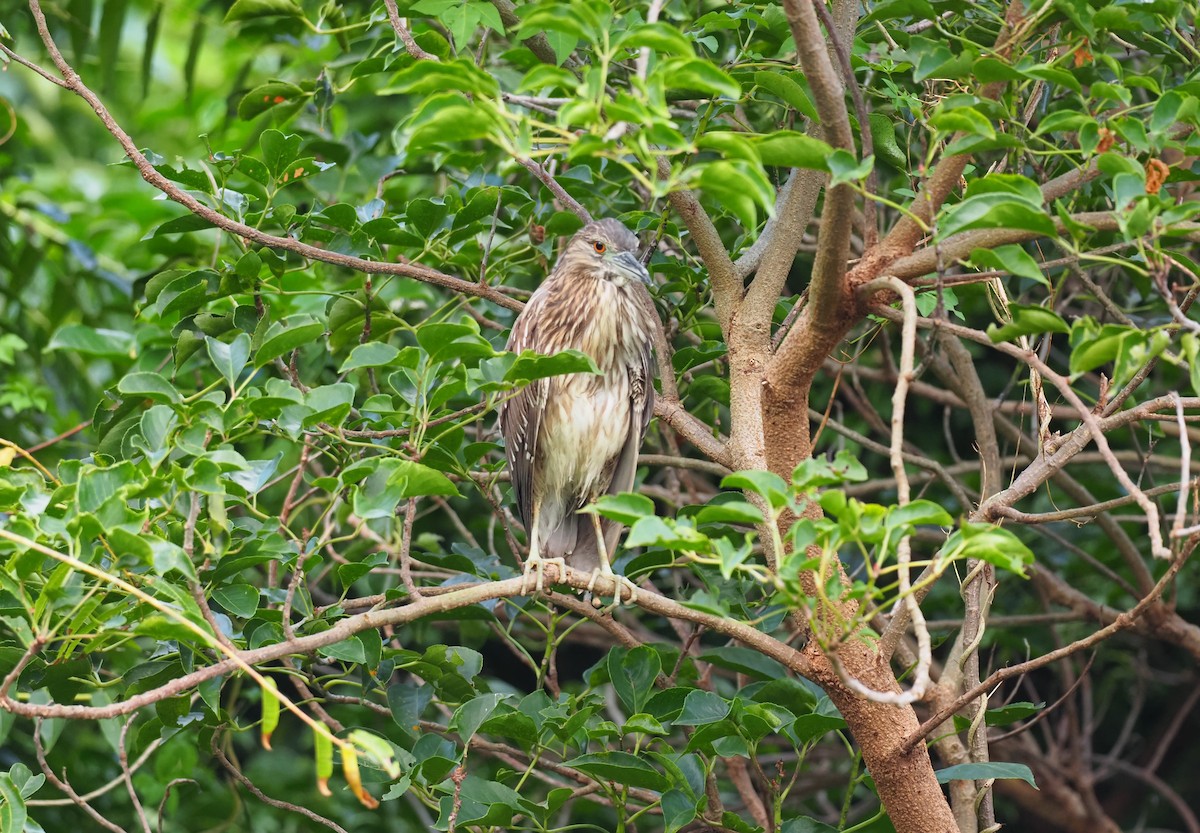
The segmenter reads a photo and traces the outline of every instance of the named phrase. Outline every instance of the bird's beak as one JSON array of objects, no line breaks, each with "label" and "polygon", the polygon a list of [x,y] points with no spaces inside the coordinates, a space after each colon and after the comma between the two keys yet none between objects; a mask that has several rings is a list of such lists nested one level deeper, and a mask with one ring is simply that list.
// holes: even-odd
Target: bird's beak
[{"label": "bird's beak", "polygon": [[632,252],[622,252],[609,258],[609,263],[611,267],[620,272],[630,280],[637,280],[648,286],[651,286],[651,278],[647,270]]}]

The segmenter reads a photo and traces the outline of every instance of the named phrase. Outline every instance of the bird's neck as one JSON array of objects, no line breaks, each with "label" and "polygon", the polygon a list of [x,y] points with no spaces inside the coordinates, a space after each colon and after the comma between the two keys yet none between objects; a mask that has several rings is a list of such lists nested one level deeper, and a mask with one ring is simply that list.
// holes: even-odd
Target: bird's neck
[{"label": "bird's neck", "polygon": [[549,281],[545,285],[551,306],[570,310],[572,343],[563,346],[581,350],[591,355],[602,372],[626,363],[642,353],[655,327],[638,285],[627,282],[620,284],[601,278],[591,276]]}]

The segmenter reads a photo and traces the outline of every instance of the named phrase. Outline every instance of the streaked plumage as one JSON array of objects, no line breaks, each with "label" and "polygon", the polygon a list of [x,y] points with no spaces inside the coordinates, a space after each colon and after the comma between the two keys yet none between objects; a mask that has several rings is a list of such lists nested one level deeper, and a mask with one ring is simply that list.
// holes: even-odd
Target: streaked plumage
[{"label": "streaked plumage", "polygon": [[535,570],[541,587],[541,560],[562,559],[574,569],[609,575],[608,558],[620,534],[619,524],[605,519],[598,523],[605,544],[601,553],[595,519],[577,511],[603,494],[629,491],[633,486],[638,454],[653,409],[652,314],[639,296],[643,290],[636,283],[650,279],[636,258],[637,238],[617,220],[607,219],[588,224],[572,238],[548,278],[540,285],[513,326],[507,349],[515,352],[530,349],[546,355],[573,348],[591,355],[601,374],[573,374],[534,381],[502,406],[499,418],[519,510],[528,532],[531,556],[526,575]]}]

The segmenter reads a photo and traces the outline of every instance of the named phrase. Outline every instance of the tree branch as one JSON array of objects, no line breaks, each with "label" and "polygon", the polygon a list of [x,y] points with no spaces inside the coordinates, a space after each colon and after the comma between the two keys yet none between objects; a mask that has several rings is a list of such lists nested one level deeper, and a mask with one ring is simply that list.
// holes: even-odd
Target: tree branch
[{"label": "tree branch", "polygon": [[[102,706],[90,706],[21,702],[9,696],[7,685],[0,689],[0,708],[18,715],[33,718],[61,717],[70,719],[99,720],[124,715],[189,690],[205,680],[231,673],[245,666],[261,665],[299,654],[306,654],[347,639],[362,631],[404,625],[435,614],[444,613],[494,599],[516,597],[523,594],[524,579],[519,576],[510,579],[460,586],[446,593],[434,594],[429,593],[398,608],[373,610],[341,619],[324,631],[245,651],[121,701]],[[644,590],[637,594],[636,605],[651,613],[701,624],[708,629],[728,636],[781,663],[800,676],[810,675],[812,667],[808,656],[748,624],[690,608],[658,594]],[[603,596],[618,592],[621,585],[616,581],[569,569],[564,573],[552,564],[546,567],[546,584],[565,584],[577,590],[588,590]],[[51,556],[57,555],[56,551],[0,527],[0,538]],[[23,666],[13,669],[17,675]]]},{"label": "tree branch", "polygon": [[390,23],[397,36],[404,45],[407,51],[414,59],[438,61],[437,57],[427,52],[417,44],[405,20],[400,17],[396,0],[384,0]]},{"label": "tree branch", "polygon": [[[716,315],[724,336],[729,339],[733,319],[740,307],[743,293],[743,281],[729,256],[712,220],[705,211],[692,191],[685,189],[671,191],[667,198],[671,206],[684,223],[708,272]],[[665,158],[659,157],[657,174],[660,180],[668,180],[671,174],[669,162]]]}]

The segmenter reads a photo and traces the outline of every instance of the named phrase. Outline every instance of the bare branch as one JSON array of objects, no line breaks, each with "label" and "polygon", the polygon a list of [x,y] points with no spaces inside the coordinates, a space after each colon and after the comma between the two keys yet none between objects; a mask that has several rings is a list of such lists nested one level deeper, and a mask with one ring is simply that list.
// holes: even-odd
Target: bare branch
[{"label": "bare branch", "polygon": [[396,0],[384,0],[390,22],[394,31],[412,57],[418,60],[426,60],[439,61],[437,57],[427,52],[418,45],[407,25],[407,21],[401,18],[398,10]]},{"label": "bare branch", "polygon": [[[364,630],[399,626],[433,615],[495,599],[522,596],[524,579],[520,576],[506,580],[459,586],[442,593],[431,593],[428,587],[423,596],[394,609],[375,609],[340,620],[324,631],[245,651],[126,699],[103,706],[30,703],[19,701],[0,690],[0,707],[19,716],[95,720],[117,717],[191,689],[205,680],[231,673],[240,668],[268,663],[290,655],[311,653],[322,647],[340,642]],[[637,594],[636,604],[648,612],[702,624],[710,630],[724,634],[782,663],[795,673],[806,675],[811,672],[811,660],[807,655],[745,623],[693,609],[653,592],[644,591]],[[617,582],[601,577],[598,583],[591,574],[568,569],[564,575],[553,564],[547,568],[547,583],[562,583],[579,590],[590,590],[600,595],[615,594],[620,586]],[[45,554],[55,555],[56,551],[0,527],[0,537]]]},{"label": "bare branch", "polygon": [[210,740],[211,749],[218,762],[240,784],[262,802],[276,808],[296,813],[337,833],[348,833],[345,829],[333,821],[305,807],[267,796],[246,776],[233,764],[220,748],[218,744],[219,733],[214,733]]},{"label": "bare branch", "polygon": [[[834,148],[855,151],[842,85],[837,73],[834,69],[819,26],[813,3],[805,0],[784,0],[783,7],[796,43],[798,55],[806,78],[813,93],[825,140]],[[838,185],[826,192],[811,282],[809,306],[805,312],[805,316],[819,320],[825,317],[836,319],[841,301],[852,227],[854,192],[848,185]],[[831,38],[836,38],[836,32],[829,32]]]},{"label": "bare branch", "polygon": [[533,160],[523,157],[517,156],[515,160],[529,171],[552,192],[559,201],[582,220],[585,224],[592,222],[592,216],[579,202],[569,195],[547,170],[544,166]]},{"label": "bare branch", "polygon": [[[729,337],[734,316],[740,307],[743,293],[743,282],[727,252],[711,219],[705,211],[692,191],[681,188],[668,194],[668,200],[687,228],[701,258],[709,273],[709,277],[717,319],[725,336]],[[664,180],[670,177],[670,166],[665,158],[659,157],[657,176]]]}]

